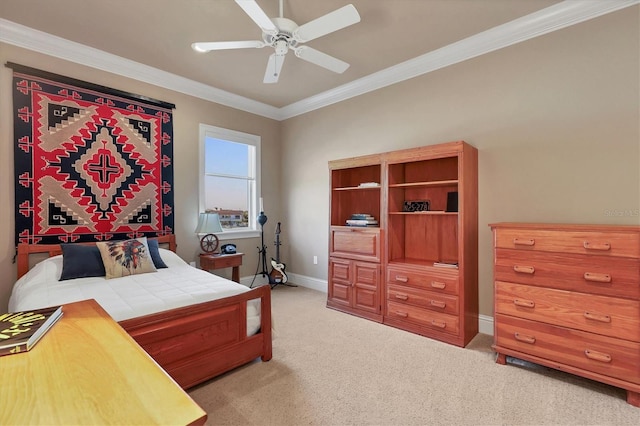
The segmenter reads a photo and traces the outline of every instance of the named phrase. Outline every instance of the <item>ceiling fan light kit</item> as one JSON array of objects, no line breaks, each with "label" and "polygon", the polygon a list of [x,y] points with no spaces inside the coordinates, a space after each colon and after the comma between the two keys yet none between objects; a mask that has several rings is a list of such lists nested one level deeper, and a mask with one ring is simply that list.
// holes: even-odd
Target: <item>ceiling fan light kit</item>
[{"label": "ceiling fan light kit", "polygon": [[354,24],[360,22],[360,17],[354,6],[350,4],[313,20],[299,27],[293,20],[282,17],[283,11],[282,0],[280,0],[280,17],[274,18],[269,18],[254,0],[234,0],[252,20],[261,28],[263,41],[253,40],[244,41],[198,42],[191,44],[192,48],[199,52],[206,52],[217,50],[272,47],[274,51],[269,58],[263,81],[265,83],[277,83],[287,52],[293,50],[296,57],[337,73],[343,73],[350,66],[346,62],[302,44]]}]

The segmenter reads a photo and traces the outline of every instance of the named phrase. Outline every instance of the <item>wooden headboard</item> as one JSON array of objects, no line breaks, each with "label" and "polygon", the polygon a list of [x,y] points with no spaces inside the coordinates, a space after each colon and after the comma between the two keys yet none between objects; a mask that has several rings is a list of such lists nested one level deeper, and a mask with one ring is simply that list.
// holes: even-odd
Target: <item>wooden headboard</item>
[{"label": "wooden headboard", "polygon": [[[50,257],[62,254],[62,250],[60,244],[19,244],[17,249],[17,278],[19,278],[29,271],[29,258],[30,254],[47,253],[49,258]],[[154,239],[158,240],[158,243],[168,245],[168,249],[175,252],[177,247],[174,234],[156,237],[149,237],[149,239]],[[87,243],[79,243],[77,244],[89,245],[93,245],[96,243],[91,242]]]}]

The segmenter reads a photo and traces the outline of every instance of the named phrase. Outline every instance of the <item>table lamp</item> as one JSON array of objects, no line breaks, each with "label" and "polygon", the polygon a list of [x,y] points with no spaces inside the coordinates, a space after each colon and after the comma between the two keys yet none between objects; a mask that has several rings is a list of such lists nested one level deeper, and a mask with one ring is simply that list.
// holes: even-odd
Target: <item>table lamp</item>
[{"label": "table lamp", "polygon": [[218,248],[219,240],[215,233],[222,233],[223,231],[220,221],[219,213],[200,213],[198,224],[195,231],[197,235],[206,234],[201,238],[200,243],[201,249],[206,253],[212,253]]}]

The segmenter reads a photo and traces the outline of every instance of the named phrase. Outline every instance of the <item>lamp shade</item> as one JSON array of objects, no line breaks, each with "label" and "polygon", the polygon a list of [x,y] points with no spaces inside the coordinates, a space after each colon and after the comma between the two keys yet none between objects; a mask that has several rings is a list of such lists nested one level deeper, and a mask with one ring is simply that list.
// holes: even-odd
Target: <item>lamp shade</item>
[{"label": "lamp shade", "polygon": [[220,218],[218,213],[200,213],[199,218],[198,224],[195,231],[196,234],[212,234],[224,232],[220,222]]}]

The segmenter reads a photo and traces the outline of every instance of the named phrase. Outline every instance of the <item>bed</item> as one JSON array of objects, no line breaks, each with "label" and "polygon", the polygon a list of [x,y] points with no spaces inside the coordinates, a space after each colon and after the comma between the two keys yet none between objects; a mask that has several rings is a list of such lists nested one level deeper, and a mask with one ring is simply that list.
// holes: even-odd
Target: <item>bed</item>
[{"label": "bed", "polygon": [[[160,254],[168,267],[153,273],[108,280],[103,277],[80,278],[59,282],[62,260],[62,249],[60,245],[19,245],[17,258],[18,280],[14,286],[8,308],[15,311],[62,304],[91,298],[95,299],[178,384],[186,389],[258,358],[268,362],[272,356],[272,340],[270,286],[262,286],[252,289],[190,266],[175,254],[175,235],[157,237],[158,244],[169,248],[160,248]],[[30,257],[39,254],[47,254],[48,258],[30,267]]]}]

